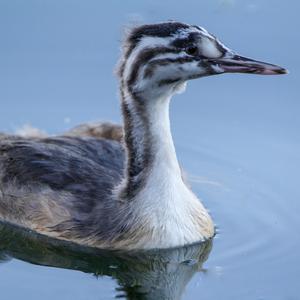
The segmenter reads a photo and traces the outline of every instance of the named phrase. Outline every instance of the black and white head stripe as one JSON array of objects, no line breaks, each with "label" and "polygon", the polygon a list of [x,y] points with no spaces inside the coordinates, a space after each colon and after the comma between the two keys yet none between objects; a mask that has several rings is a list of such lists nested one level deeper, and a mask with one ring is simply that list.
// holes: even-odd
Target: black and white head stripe
[{"label": "black and white head stripe", "polygon": [[[123,55],[119,70],[119,74],[122,80],[121,84],[131,89],[137,84],[143,85],[143,78],[149,78],[156,74],[162,82],[170,83],[175,81],[175,79],[180,80],[189,79],[188,73],[185,73],[186,77],[184,77],[184,70],[179,75],[178,69],[179,65],[182,66],[187,63],[196,63],[195,68],[199,62],[199,58],[204,57],[214,58],[223,56],[227,50],[216,38],[201,27],[177,22],[167,22],[140,26],[132,29],[125,41],[123,51]],[[164,71],[159,75],[154,72],[160,67],[165,67]],[[191,64],[188,71],[192,72]],[[174,78],[174,72],[178,73]],[[168,72],[166,71],[168,66]]]},{"label": "black and white head stripe", "polygon": [[129,56],[131,52],[144,37],[155,37],[162,38],[169,37],[175,34],[180,30],[189,28],[189,25],[183,23],[175,22],[166,22],[168,23],[149,24],[140,26],[132,29],[130,33],[128,35],[126,39],[124,44],[125,56]]}]

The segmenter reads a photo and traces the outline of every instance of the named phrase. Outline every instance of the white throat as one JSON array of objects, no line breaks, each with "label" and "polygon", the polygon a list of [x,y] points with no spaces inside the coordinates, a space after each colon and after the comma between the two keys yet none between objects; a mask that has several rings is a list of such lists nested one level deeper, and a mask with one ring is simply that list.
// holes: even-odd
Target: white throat
[{"label": "white throat", "polygon": [[162,176],[171,174],[181,180],[181,173],[179,165],[176,154],[175,148],[172,137],[170,125],[169,112],[169,105],[171,97],[155,99],[151,104],[150,102],[147,111],[149,118],[149,127],[153,142],[152,149],[154,153],[154,160],[152,168],[152,175],[158,175]]},{"label": "white throat", "polygon": [[139,241],[137,246],[147,248],[167,248],[197,242],[213,235],[213,224],[207,212],[199,200],[187,186],[183,181],[180,167],[178,162],[170,128],[169,109],[170,97],[161,98],[155,99],[149,99],[149,103],[145,104],[146,113],[148,117],[148,129],[151,136],[151,142],[152,160],[144,186],[135,197],[132,202],[132,209],[135,213],[136,217],[149,234]]}]

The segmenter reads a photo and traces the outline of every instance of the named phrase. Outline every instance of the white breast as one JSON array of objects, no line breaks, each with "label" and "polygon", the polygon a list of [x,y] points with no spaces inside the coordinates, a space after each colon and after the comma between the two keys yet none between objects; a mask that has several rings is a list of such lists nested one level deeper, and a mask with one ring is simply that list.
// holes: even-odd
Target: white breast
[{"label": "white breast", "polygon": [[146,248],[163,248],[176,247],[197,242],[213,236],[214,232],[213,224],[206,210],[198,199],[176,174],[172,174],[172,170],[165,171],[163,164],[159,164],[150,177],[143,191],[140,192],[135,202],[135,212],[141,224],[141,228],[146,234],[144,238],[139,241],[137,247]]}]

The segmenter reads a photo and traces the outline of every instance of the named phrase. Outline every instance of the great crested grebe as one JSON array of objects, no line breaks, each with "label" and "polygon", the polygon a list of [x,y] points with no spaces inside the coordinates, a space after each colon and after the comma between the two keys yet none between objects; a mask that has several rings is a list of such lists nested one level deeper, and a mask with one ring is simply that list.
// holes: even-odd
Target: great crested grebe
[{"label": "great crested grebe", "polygon": [[184,89],[186,81],[206,76],[227,73],[250,73],[267,75],[285,74],[286,70],[280,67],[240,56],[225,46],[215,37],[200,27],[177,22],[165,22],[135,27],[131,30],[124,42],[119,71],[122,113],[124,118],[123,141],[118,138],[113,139],[88,136],[84,131],[66,136],[42,138],[26,138],[18,136],[1,135],[0,140],[0,219],[53,237],[89,246],[112,249],[143,249],[176,247],[197,242],[213,237],[214,233],[214,225],[208,213],[199,200],[184,181],[177,158],[170,130],[169,113],[169,103],[173,94]]}]

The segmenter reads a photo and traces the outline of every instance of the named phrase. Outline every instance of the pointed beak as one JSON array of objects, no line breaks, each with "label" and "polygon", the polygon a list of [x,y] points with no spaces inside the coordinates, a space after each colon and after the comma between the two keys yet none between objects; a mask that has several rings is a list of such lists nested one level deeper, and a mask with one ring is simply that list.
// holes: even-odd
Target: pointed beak
[{"label": "pointed beak", "polygon": [[233,54],[227,57],[224,57],[219,59],[215,59],[211,60],[211,64],[215,66],[223,73],[247,73],[265,75],[274,75],[287,74],[288,70],[279,66],[259,61]]}]

